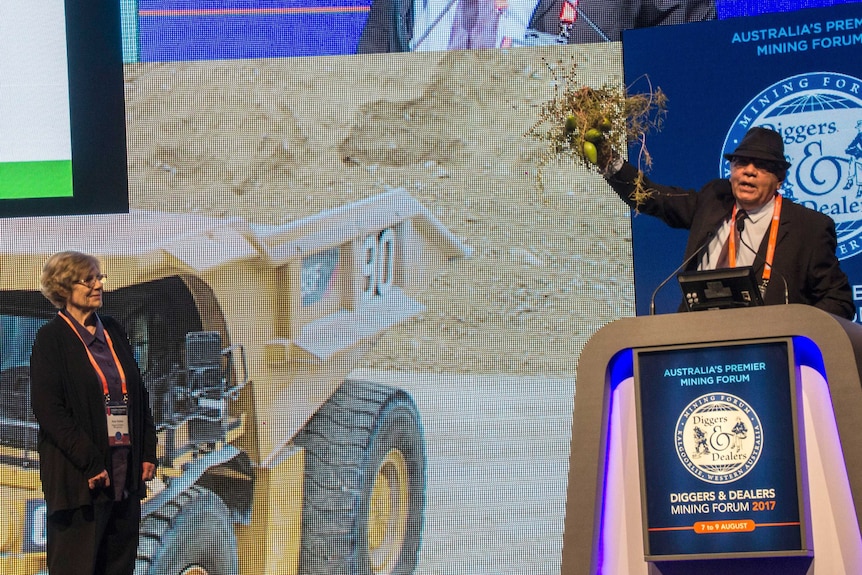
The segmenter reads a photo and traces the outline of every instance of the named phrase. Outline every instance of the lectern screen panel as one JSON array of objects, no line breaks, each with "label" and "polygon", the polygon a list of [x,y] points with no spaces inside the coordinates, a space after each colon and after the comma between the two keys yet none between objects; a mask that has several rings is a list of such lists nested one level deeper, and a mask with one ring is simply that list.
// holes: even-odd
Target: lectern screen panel
[{"label": "lectern screen panel", "polygon": [[726,344],[641,349],[635,351],[635,370],[645,551],[648,560],[768,556],[803,556],[811,553],[807,538],[798,435],[795,369],[792,363],[792,342],[785,338]]}]

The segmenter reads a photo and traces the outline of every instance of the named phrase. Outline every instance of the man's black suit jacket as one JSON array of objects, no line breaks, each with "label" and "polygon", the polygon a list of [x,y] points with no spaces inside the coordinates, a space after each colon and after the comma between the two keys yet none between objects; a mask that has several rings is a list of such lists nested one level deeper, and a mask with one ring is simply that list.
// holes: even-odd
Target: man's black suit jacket
[{"label": "man's black suit jacket", "polygon": [[[668,24],[673,24],[716,19],[715,0],[619,0],[612,2],[593,0],[582,0],[579,4],[580,13],[572,28],[568,40],[571,44],[593,42],[620,41],[622,30]],[[373,0],[368,18],[359,42],[357,53],[409,52],[409,45],[413,32],[413,3],[420,0]],[[559,16],[564,0],[539,0],[531,18],[529,28],[556,36],[561,32]]]},{"label": "man's black suit jacket", "polygon": [[[837,239],[833,219],[784,198],[780,215],[778,236],[774,256],[772,277],[764,296],[766,305],[785,303],[784,282],[787,281],[787,302],[809,304],[841,317],[852,319],[855,313],[851,290],[847,277],[841,269],[836,255]],[[731,213],[735,202],[729,180],[719,179],[711,181],[698,191],[657,184],[645,178],[645,185],[651,193],[648,199],[636,208],[639,212],[660,218],[671,227],[689,229],[684,261],[705,245]],[[630,196],[634,188],[632,183],[638,174],[637,168],[625,162],[620,172],[607,179],[611,186],[630,207],[636,207]],[[762,277],[768,240],[767,234],[759,247],[754,267],[758,280]],[[700,259],[695,256],[687,269],[695,269]]]}]

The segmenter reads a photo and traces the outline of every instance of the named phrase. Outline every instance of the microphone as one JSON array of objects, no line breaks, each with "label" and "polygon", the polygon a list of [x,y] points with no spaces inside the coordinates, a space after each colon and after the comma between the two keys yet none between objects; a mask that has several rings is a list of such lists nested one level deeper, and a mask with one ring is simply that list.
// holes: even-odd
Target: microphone
[{"label": "microphone", "polygon": [[741,241],[741,235],[744,229],[745,224],[745,220],[748,216],[747,211],[743,209],[739,209],[736,215],[736,228],[737,232],[740,236]]},{"label": "microphone", "polygon": [[669,275],[658,285],[651,295],[650,304],[650,315],[655,315],[655,302],[657,294],[667,283],[681,271],[692,261],[699,256],[712,240],[716,234],[715,230],[713,230],[708,232],[707,236],[704,242],[688,257]]},{"label": "microphone", "polygon": [[[754,254],[755,258],[761,262],[766,266],[767,264],[766,260],[743,239],[742,235],[742,231],[744,228],[744,218],[740,219],[737,219],[737,229],[739,232],[740,243]],[[783,274],[782,274],[772,266],[770,266],[773,272],[777,273],[782,280],[784,288],[784,294],[785,304],[789,304],[789,290],[787,281]],[[737,215],[744,214],[744,210],[740,210]],[[765,288],[764,286],[763,292],[765,292]]]}]

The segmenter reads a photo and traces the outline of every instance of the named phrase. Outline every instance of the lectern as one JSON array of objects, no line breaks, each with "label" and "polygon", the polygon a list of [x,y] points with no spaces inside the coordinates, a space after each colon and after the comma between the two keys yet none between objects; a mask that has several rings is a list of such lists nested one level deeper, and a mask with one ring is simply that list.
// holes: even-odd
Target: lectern
[{"label": "lectern", "polygon": [[672,314],[621,319],[599,330],[582,350],[577,372],[562,564],[562,575],[673,575],[677,573],[763,573],[775,566],[785,575],[862,574],[862,327],[807,305],[792,305]]}]

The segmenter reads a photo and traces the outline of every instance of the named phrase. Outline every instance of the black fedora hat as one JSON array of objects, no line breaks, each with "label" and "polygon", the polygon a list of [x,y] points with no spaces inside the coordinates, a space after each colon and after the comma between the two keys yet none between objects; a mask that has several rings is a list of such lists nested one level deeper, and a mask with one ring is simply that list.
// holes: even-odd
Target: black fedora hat
[{"label": "black fedora hat", "polygon": [[772,161],[783,170],[790,168],[790,163],[786,161],[784,154],[784,147],[781,135],[773,130],[761,127],[753,127],[747,132],[733,152],[723,155],[726,159],[731,160],[735,157]]}]

